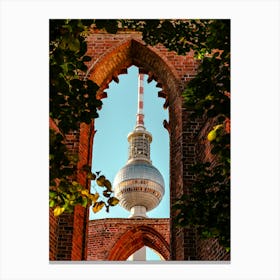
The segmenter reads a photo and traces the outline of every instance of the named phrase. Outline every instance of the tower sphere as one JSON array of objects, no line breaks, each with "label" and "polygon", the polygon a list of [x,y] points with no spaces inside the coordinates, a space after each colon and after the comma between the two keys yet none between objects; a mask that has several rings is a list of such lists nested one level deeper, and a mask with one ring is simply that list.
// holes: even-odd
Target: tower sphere
[{"label": "tower sphere", "polygon": [[122,168],[118,172],[114,180],[114,188],[116,197],[120,200],[120,205],[124,208],[129,211],[136,206],[142,206],[146,208],[146,211],[149,211],[155,208],[160,202],[164,194],[164,181],[162,176],[158,169],[148,162],[141,160],[136,160],[127,164]]}]

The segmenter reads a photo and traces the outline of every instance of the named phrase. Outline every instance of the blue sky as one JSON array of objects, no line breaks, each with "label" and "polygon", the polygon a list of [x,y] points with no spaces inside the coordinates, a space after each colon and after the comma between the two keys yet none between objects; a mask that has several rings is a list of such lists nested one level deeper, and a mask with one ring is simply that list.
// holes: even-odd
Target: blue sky
[{"label": "blue sky", "polygon": [[[126,163],[128,155],[128,146],[127,135],[134,129],[136,121],[138,84],[138,68],[133,66],[128,69],[128,74],[119,75],[119,83],[111,82],[107,91],[108,97],[102,100],[103,104],[102,108],[99,112],[99,117],[95,122],[95,128],[97,131],[94,138],[92,167],[93,172],[100,171],[113,183],[114,178],[120,168],[122,168]],[[151,218],[169,218],[169,210],[170,206],[169,197],[169,136],[167,131],[162,124],[164,119],[168,120],[168,110],[163,109],[164,99],[158,97],[157,92],[161,90],[155,86],[156,82],[147,83],[147,74],[144,77],[144,123],[146,128],[153,136],[153,140],[151,144],[151,158],[153,165],[163,174],[165,185],[165,194],[160,204],[154,209],[146,214]],[[90,219],[115,218],[127,218],[130,213],[119,205],[110,208],[109,214],[103,209],[99,212],[95,214],[90,210]],[[147,260],[159,260],[159,257],[151,249],[147,248]],[[95,187],[101,193],[101,188]],[[94,191],[94,183],[91,190]]]},{"label": "blue sky", "polygon": [[[128,148],[127,135],[134,129],[136,121],[137,105],[138,79],[138,68],[133,66],[128,69],[128,74],[119,75],[119,83],[111,82],[107,91],[108,97],[102,100],[103,104],[102,108],[99,112],[99,117],[94,124],[97,131],[94,138],[92,167],[93,172],[100,171],[113,183],[114,178],[117,173],[126,163],[128,155]],[[151,144],[151,159],[153,164],[163,175],[165,183],[165,194],[160,204],[154,209],[146,214],[151,218],[169,218],[169,136],[167,130],[163,127],[162,123],[164,119],[168,119],[168,110],[163,109],[164,99],[157,96],[157,92],[162,89],[155,87],[156,82],[147,83],[147,74],[144,77],[144,121],[146,129],[153,134],[153,140]],[[129,212],[118,205],[110,208],[110,213],[106,213],[105,209],[96,214],[90,211],[90,219],[113,218],[128,218]],[[100,193],[101,189],[97,187]]]}]

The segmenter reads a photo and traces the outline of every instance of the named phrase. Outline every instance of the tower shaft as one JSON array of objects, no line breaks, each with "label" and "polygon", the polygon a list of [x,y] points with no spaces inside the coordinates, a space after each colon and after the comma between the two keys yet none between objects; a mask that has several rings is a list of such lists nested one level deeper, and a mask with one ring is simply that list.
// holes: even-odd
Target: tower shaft
[{"label": "tower shaft", "polygon": [[144,76],[143,74],[139,74],[138,77],[138,104],[137,115],[136,124],[136,128],[139,128],[144,127],[144,114],[143,110],[144,102],[143,93],[144,95],[144,89],[143,84]]}]

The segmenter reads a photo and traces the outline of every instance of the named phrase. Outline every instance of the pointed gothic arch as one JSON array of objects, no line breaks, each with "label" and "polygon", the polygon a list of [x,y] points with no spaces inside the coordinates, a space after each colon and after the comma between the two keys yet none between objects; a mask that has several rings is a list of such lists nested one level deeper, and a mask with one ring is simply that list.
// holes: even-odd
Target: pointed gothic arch
[{"label": "pointed gothic arch", "polygon": [[[183,186],[183,168],[181,159],[183,142],[182,137],[182,102],[181,91],[184,86],[182,80],[179,76],[173,64],[168,60],[166,50],[162,50],[152,47],[144,45],[139,39],[130,37],[107,49],[107,51],[98,56],[96,60],[89,66],[89,70],[88,77],[101,87],[97,93],[97,97],[101,99],[107,97],[107,93],[104,90],[109,87],[109,83],[113,80],[118,83],[118,75],[127,73],[127,68],[133,65],[137,66],[140,70],[140,72],[148,75],[148,82],[154,80],[158,83],[156,86],[162,88],[158,93],[159,97],[165,98],[164,108],[169,108],[169,124],[165,120],[164,127],[169,131],[170,143],[170,152],[173,156],[170,159],[170,187],[170,195],[171,201],[178,196],[177,189]],[[93,148],[94,136],[94,125],[89,126],[82,123],[80,134],[80,144],[84,143],[80,150],[79,159],[84,158],[84,161],[80,160],[82,164],[91,164],[91,156]],[[145,245],[160,252],[158,248],[153,248],[153,244],[147,245],[151,243],[148,238]],[[169,259],[169,253],[166,251],[162,254],[165,259]],[[85,157],[84,146],[88,144],[88,151]],[[138,242],[139,248],[133,247],[135,251],[143,247]],[[171,223],[170,231],[173,231]],[[128,258],[133,252],[127,255]],[[88,135],[85,141],[85,135]]]},{"label": "pointed gothic arch", "polygon": [[108,260],[118,260],[120,261],[129,259],[128,257],[144,246],[150,247],[152,249],[158,252],[165,260],[169,260],[170,256],[170,252],[169,245],[161,234],[153,228],[149,226],[142,225],[129,230],[124,233],[116,242],[113,247],[108,256]]},{"label": "pointed gothic arch", "polygon": [[146,46],[138,40],[130,38],[119,43],[108,50],[89,66],[89,70],[88,77],[100,86],[98,94],[100,98],[104,97],[103,92],[108,86],[111,81],[114,80],[118,83],[118,75],[125,73],[130,66],[134,65],[140,68],[142,72],[149,75],[148,82],[153,79],[157,81],[159,86],[162,88],[161,97],[169,98],[173,95],[178,97],[183,86],[174,66],[157,50],[149,46]]},{"label": "pointed gothic arch", "polygon": [[104,219],[90,220],[88,224],[87,250],[87,260],[94,261],[98,260],[111,261],[126,261],[128,257],[144,246],[146,246],[156,251],[166,260],[170,260],[170,235],[169,218],[128,219],[118,218],[108,218]]}]

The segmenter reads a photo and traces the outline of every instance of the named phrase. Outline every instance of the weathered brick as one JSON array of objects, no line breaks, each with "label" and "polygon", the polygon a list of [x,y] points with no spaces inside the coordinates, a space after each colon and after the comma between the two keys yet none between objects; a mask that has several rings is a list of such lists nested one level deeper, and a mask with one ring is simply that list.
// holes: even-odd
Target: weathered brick
[{"label": "weathered brick", "polygon": [[111,218],[109,219],[93,220],[89,222],[89,231],[87,243],[87,260],[125,260],[133,253],[145,245],[155,250],[168,260],[170,257],[170,251],[169,246],[170,238],[169,219],[131,219]]},{"label": "weathered brick", "polygon": [[[154,79],[162,88],[161,98],[166,98],[169,111],[170,155],[170,196],[171,206],[184,193],[188,193],[191,188],[194,178],[190,170],[191,165],[199,158],[205,160],[212,160],[210,148],[205,139],[211,124],[199,119],[192,122],[189,117],[189,113],[184,107],[181,95],[182,90],[186,87],[188,82],[196,75],[198,64],[194,59],[192,51],[183,56],[167,50],[163,45],[145,46],[142,40],[141,33],[129,30],[116,32],[118,34],[108,34],[104,31],[94,29],[87,38],[88,46],[87,54],[93,59],[87,64],[90,70],[88,77],[99,85],[98,98],[103,99],[108,95],[103,91],[108,87],[110,82],[120,74],[126,73],[126,69],[132,65],[138,66],[143,73],[149,74],[149,79]],[[138,221],[123,219],[111,219],[96,221],[88,221],[88,211],[77,206],[73,214],[63,215],[59,218],[54,218],[50,211],[50,259],[54,260],[115,259],[120,257],[117,252],[120,245],[127,250],[125,256],[143,244],[148,243],[164,255],[168,259],[176,260],[211,259],[229,259],[229,254],[225,254],[216,244],[216,240],[200,241],[193,230],[185,230],[176,228],[173,222],[175,213],[171,210],[170,219],[153,219]],[[81,124],[80,130],[66,136],[68,149],[71,153],[79,155],[78,170],[73,179],[90,188],[85,173],[79,171],[84,164],[91,164],[91,159],[94,136],[94,122],[89,125]],[[153,234],[149,234],[149,228],[154,234],[159,233],[170,249],[163,252],[159,243],[160,238],[152,238]],[[127,237],[117,243],[118,238],[127,233]],[[54,122],[50,119],[50,127],[56,127]],[[127,244],[123,240],[131,240]],[[230,129],[229,121],[226,128]],[[146,242],[144,236],[148,236]],[[139,230],[138,235],[134,232]]]}]

